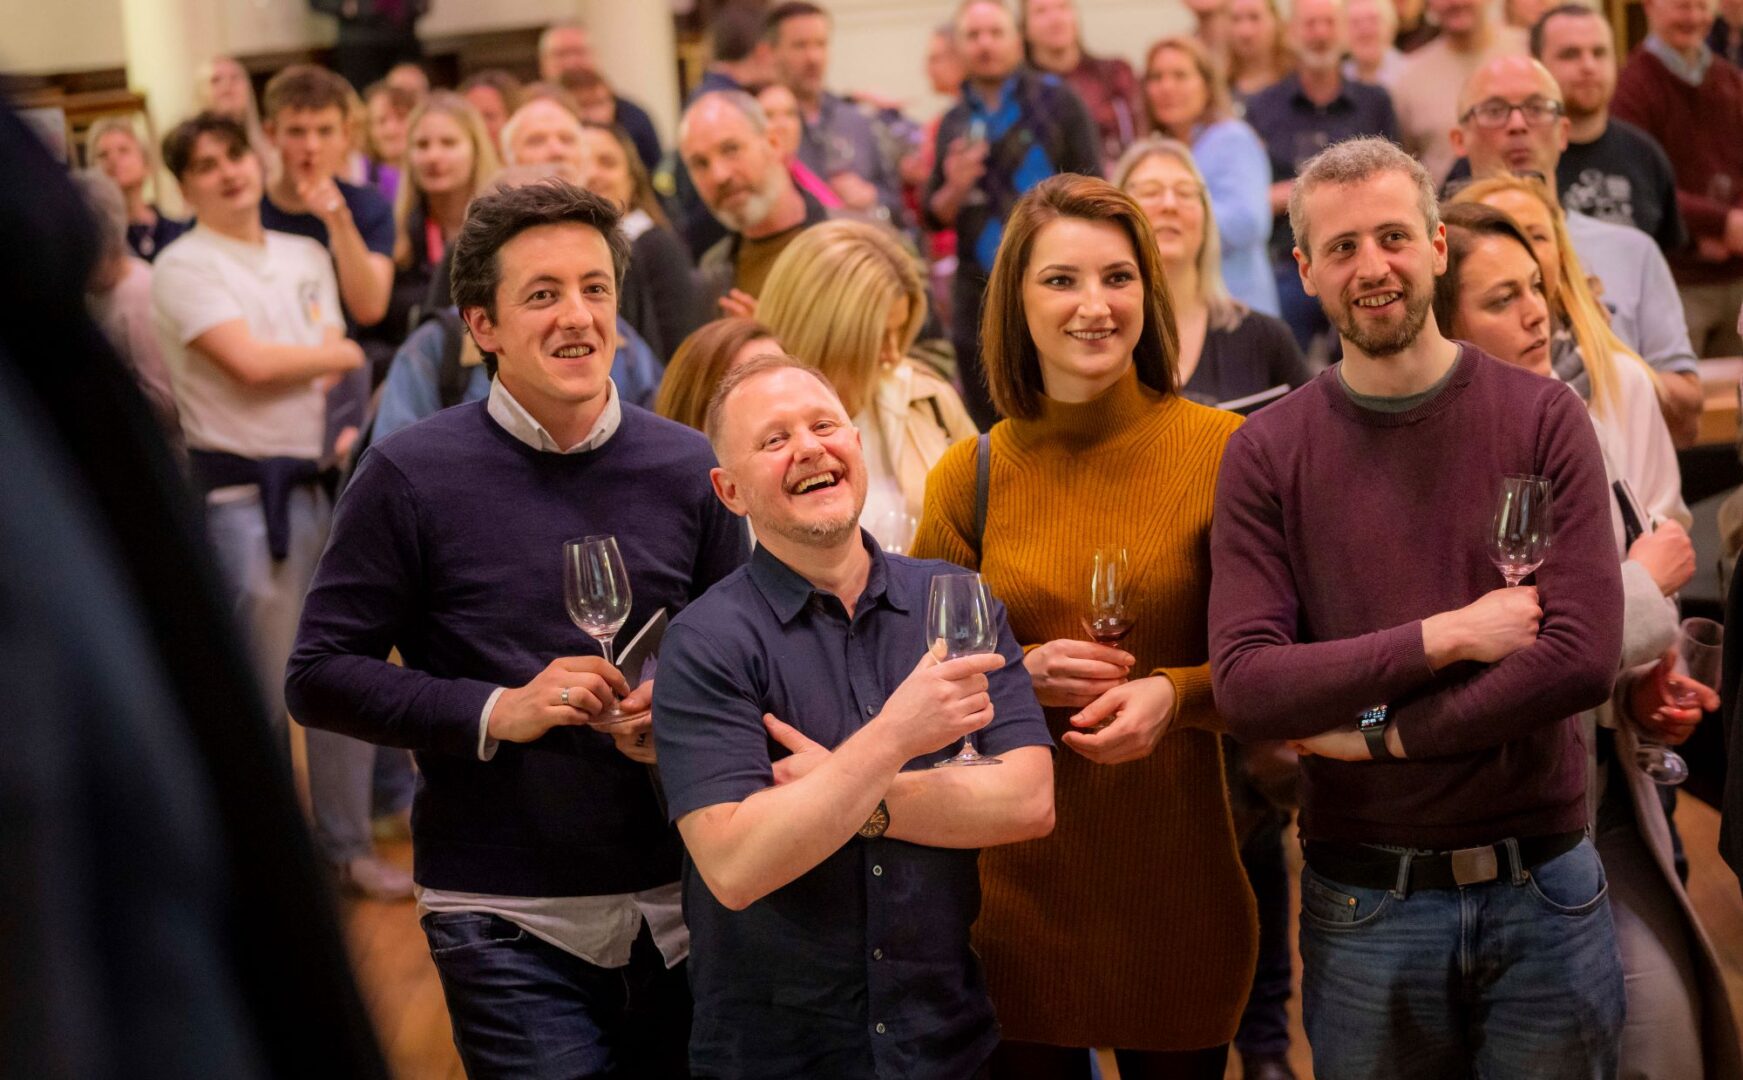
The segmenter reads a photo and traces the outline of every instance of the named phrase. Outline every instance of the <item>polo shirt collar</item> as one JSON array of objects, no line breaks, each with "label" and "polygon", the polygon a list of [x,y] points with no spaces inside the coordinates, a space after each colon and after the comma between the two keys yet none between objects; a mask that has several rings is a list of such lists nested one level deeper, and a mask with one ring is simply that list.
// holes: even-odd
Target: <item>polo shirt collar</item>
[{"label": "polo shirt collar", "polygon": [[1292,73],[1286,77],[1291,95],[1291,100],[1314,110],[1328,110],[1334,107],[1354,105],[1350,93],[1349,80],[1340,75],[1338,92],[1335,97],[1324,105],[1317,104],[1305,93],[1298,74]]},{"label": "polo shirt collar", "polygon": [[[826,594],[774,556],[766,546],[758,544],[751,557],[748,574],[782,625],[790,624],[810,601],[813,596]],[[911,590],[898,576],[890,573],[890,564],[874,538],[862,527],[861,540],[872,560],[866,586],[860,598],[862,611],[866,601],[881,602],[899,612],[908,613],[913,605]]]}]

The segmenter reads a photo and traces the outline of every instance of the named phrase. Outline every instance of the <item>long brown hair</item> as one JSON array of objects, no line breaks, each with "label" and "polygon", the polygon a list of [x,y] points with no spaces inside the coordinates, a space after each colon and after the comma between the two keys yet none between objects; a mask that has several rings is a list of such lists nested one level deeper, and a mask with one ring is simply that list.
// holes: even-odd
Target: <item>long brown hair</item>
[{"label": "long brown hair", "polygon": [[1061,218],[1111,222],[1122,228],[1130,239],[1145,295],[1145,320],[1133,353],[1139,381],[1162,394],[1177,392],[1178,332],[1153,233],[1142,210],[1128,195],[1102,179],[1064,173],[1048,179],[1020,198],[1010,213],[988,285],[982,325],[983,365],[993,403],[1005,418],[1033,419],[1039,415],[1044,389],[1039,356],[1028,327],[1023,301],[1023,284],[1037,235],[1043,227]]},{"label": "long brown hair", "polygon": [[[1218,62],[1199,39],[1190,35],[1174,35],[1160,39],[1151,46],[1146,54],[1142,78],[1147,82],[1150,69],[1157,54],[1165,50],[1173,50],[1181,53],[1189,59],[1206,86],[1206,105],[1194,125],[1203,125],[1217,122],[1233,115],[1233,106],[1227,77],[1220,68]],[[1147,90],[1145,94],[1145,111],[1150,130],[1164,134],[1172,134],[1160,124],[1151,108]]]},{"label": "long brown hair", "polygon": [[715,320],[697,329],[680,344],[666,368],[652,410],[659,415],[704,431],[708,406],[717,387],[727,373],[736,355],[750,342],[759,339],[779,340],[769,328],[753,319],[730,317]]}]

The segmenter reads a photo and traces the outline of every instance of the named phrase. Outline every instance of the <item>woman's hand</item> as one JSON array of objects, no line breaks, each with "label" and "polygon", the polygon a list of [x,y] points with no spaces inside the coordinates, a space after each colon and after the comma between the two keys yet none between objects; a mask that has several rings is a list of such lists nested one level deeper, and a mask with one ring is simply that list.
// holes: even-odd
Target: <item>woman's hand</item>
[{"label": "woman's hand", "polygon": [[[1712,689],[1676,672],[1676,654],[1672,649],[1664,655],[1648,674],[1636,680],[1630,691],[1629,708],[1631,717],[1646,738],[1668,746],[1680,745],[1691,735],[1706,711],[1719,709],[1719,695]],[[1691,693],[1697,701],[1694,705],[1678,705],[1677,697]]]},{"label": "woman's hand", "polygon": [[1084,730],[1067,732],[1061,737],[1065,745],[1096,764],[1113,765],[1141,759],[1150,755],[1171,724],[1177,701],[1175,685],[1165,676],[1152,676],[1117,684],[1070,719],[1073,726]]},{"label": "woman's hand", "polygon": [[1029,651],[1024,657],[1024,665],[1030,676],[1038,699],[1043,706],[1083,708],[1124,682],[1135,662],[1134,656],[1117,648],[1073,639],[1057,639]]}]

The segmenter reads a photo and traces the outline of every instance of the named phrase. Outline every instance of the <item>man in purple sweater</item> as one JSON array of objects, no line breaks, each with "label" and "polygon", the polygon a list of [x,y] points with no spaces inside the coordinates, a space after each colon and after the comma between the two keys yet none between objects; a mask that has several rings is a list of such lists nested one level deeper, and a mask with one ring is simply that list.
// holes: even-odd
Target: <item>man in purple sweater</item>
[{"label": "man in purple sweater", "polygon": [[[680,909],[680,848],[649,769],[651,681],[633,689],[565,613],[561,554],[565,540],[595,534],[615,535],[627,568],[633,605],[626,626],[632,634],[662,607],[673,616],[747,558],[745,528],[714,498],[708,477],[715,460],[702,434],[622,402],[609,373],[616,344],[616,299],[629,253],[612,204],[557,179],[479,197],[455,244],[452,293],[473,338],[498,364],[488,399],[450,409],[385,438],[367,450],[335,513],[335,523],[306,602],[286,682],[293,713],[306,725],[416,751],[421,773],[413,814],[414,876],[420,913],[469,1078],[626,1075],[653,1080],[686,1076],[690,1001],[683,962],[690,944]],[[630,719],[602,730],[588,726],[614,702]],[[405,665],[386,662],[396,646]]]},{"label": "man in purple sweater", "polygon": [[[1341,334],[1344,361],[1250,421],[1232,438],[1219,479],[1212,543],[1211,648],[1216,701],[1238,738],[1291,740],[1304,755],[1301,831],[1306,843],[1301,922],[1304,1015],[1318,1076],[1359,1078],[1505,1076],[1588,1078],[1614,1075],[1622,1016],[1622,979],[1601,864],[1584,832],[1585,757],[1575,715],[1607,699],[1620,656],[1621,596],[1602,460],[1586,410],[1573,391],[1443,337],[1428,314],[1435,277],[1445,269],[1445,241],[1427,171],[1384,139],[1358,139],[1332,146],[1305,165],[1289,203],[1302,282]],[[1554,494],[1553,542],[1532,586],[1503,588],[1484,543],[1502,476],[1547,476]]]}]

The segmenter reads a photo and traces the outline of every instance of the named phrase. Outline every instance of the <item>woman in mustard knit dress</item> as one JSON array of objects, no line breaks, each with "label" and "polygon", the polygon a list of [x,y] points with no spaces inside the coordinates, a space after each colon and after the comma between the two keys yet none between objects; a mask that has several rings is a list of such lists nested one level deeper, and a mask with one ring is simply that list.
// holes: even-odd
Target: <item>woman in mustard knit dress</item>
[{"label": "woman in mustard knit dress", "polygon": [[[1189,402],[1176,394],[1176,332],[1153,236],[1142,212],[1129,197],[1099,179],[1062,174],[1039,185],[1013,208],[990,281],[982,331],[988,383],[1003,420],[992,429],[984,535],[976,536],[977,442],[958,443],[931,472],[914,553],[977,568],[1006,606],[1039,698],[1062,745],[1056,763],[1057,828],[1048,838],[989,850],[982,855],[983,906],[975,935],[1005,1039],[993,1061],[993,1078],[1087,1077],[1087,1047],[1116,1047],[1122,1078],[1220,1077],[1253,974],[1258,939],[1253,898],[1241,868],[1229,814],[1207,659],[1208,544],[1215,477],[1238,417]],[[1132,629],[1121,650],[1084,640],[1092,549],[1120,545],[1129,552]]]}]

